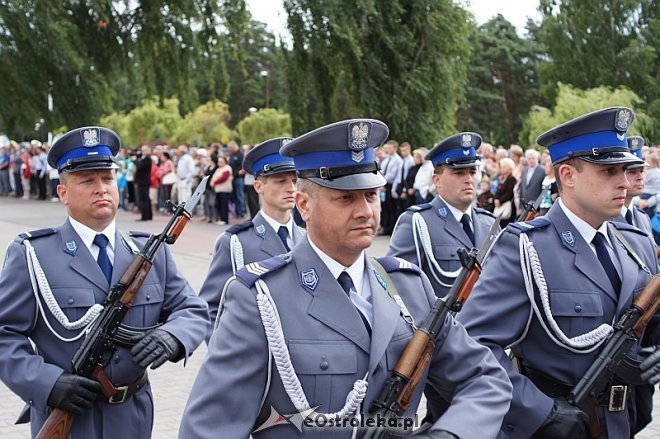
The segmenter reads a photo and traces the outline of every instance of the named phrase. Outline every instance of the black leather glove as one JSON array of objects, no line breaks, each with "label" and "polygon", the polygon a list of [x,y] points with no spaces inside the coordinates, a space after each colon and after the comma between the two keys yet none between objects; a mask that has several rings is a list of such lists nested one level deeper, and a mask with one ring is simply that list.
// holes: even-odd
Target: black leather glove
[{"label": "black leather glove", "polygon": [[649,384],[654,385],[660,382],[660,346],[643,347],[640,351],[640,355],[647,356],[640,364],[641,378]]},{"label": "black leather glove", "polygon": [[101,390],[101,385],[97,381],[80,376],[67,373],[63,373],[58,379],[52,389],[47,401],[47,403],[50,407],[62,409],[75,415],[81,415],[87,410],[91,408]]},{"label": "black leather glove", "polygon": [[549,415],[537,432],[540,437],[547,438],[559,438],[563,439],[570,438],[580,438],[587,437],[588,427],[588,415],[578,408],[570,404],[566,400],[560,399],[555,399],[553,407]]},{"label": "black leather glove", "polygon": [[151,363],[151,369],[155,369],[163,364],[167,361],[180,355],[183,349],[182,344],[173,336],[164,330],[156,329],[146,334],[131,350],[135,364],[143,368],[148,367]]},{"label": "black leather glove", "polygon": [[416,439],[459,439],[459,437],[451,433],[444,430],[435,430],[433,431],[426,431],[422,433],[411,435]]}]

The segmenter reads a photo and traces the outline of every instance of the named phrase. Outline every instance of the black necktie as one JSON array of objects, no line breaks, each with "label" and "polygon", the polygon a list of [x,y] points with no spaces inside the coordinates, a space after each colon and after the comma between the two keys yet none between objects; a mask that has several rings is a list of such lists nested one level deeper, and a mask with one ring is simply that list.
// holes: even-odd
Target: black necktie
[{"label": "black necktie", "polygon": [[277,232],[278,235],[287,251],[287,252],[291,250],[290,249],[287,243],[288,233],[288,229],[284,226],[280,226]]},{"label": "black necktie", "polygon": [[[350,294],[351,290],[356,291],[354,285],[350,276],[347,272],[343,271],[337,279],[340,284],[350,300]],[[356,307],[356,309],[362,320],[370,336],[371,336],[371,328],[368,321],[361,311]]]},{"label": "black necktie", "polygon": [[112,276],[112,266],[106,249],[109,242],[108,238],[102,234],[97,234],[92,242],[99,247],[99,253],[97,258],[97,262],[109,284],[110,284]]},{"label": "black necktie", "polygon": [[468,214],[463,214],[460,221],[462,223],[463,229],[470,240],[473,246],[475,245],[475,240],[473,231],[472,231],[470,218]]},{"label": "black necktie", "polygon": [[596,249],[596,253],[598,258],[606,272],[615,292],[618,294],[621,287],[621,281],[617,272],[607,249],[607,245],[606,240],[603,234],[598,231],[592,241]]},{"label": "black necktie", "polygon": [[632,211],[629,209],[626,210],[625,218],[628,223],[628,224],[633,225],[633,218]]}]

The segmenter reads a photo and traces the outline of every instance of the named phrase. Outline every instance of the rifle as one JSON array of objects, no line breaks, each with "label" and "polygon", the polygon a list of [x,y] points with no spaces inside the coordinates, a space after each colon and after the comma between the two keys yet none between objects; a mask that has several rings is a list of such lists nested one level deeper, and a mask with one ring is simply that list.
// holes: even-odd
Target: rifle
[{"label": "rifle", "polygon": [[[598,398],[600,394],[607,386],[616,373],[618,368],[625,362],[627,354],[635,343],[639,340],[645,328],[660,306],[660,276],[655,275],[636,299],[630,308],[626,310],[615,325],[613,334],[599,354],[597,358],[567,397],[568,402],[589,414],[589,431],[590,437],[595,438],[600,435],[601,429],[597,414]],[[621,386],[617,393],[610,395],[610,406],[620,406],[625,403],[627,396],[626,386]]]},{"label": "rifle", "polygon": [[[203,196],[209,176],[200,182],[193,195],[186,202],[175,205],[168,201],[173,214],[162,233],[155,235],[151,235],[139,253],[135,255],[118,283],[112,287],[104,302],[104,309],[91,325],[81,345],[72,359],[72,373],[97,380],[101,385],[102,392],[109,399],[119,392],[104,372],[103,357],[108,353],[112,354],[117,349],[116,336],[123,319],[132,306],[136,296],[151,268],[156,254],[163,243],[171,245],[176,241],[192,216],[193,210]],[[74,415],[64,410],[54,408],[36,437],[38,439],[66,439],[69,435]]]},{"label": "rifle", "polygon": [[[414,392],[431,360],[435,347],[435,337],[444,323],[448,313],[454,314],[460,311],[463,305],[468,298],[481,272],[483,261],[495,242],[498,232],[501,213],[490,229],[487,238],[478,251],[474,248],[469,251],[461,247],[458,252],[462,267],[445,300],[441,298],[436,299],[428,315],[422,325],[416,329],[412,337],[406,346],[391,375],[385,383],[384,387],[379,396],[371,405],[370,411],[373,416],[379,419],[387,419],[401,416],[410,406]],[[367,430],[364,439],[383,438],[388,431],[383,427],[375,427]]]},{"label": "rifle", "polygon": [[525,209],[518,215],[515,221],[517,222],[528,221],[532,220],[538,216],[539,210],[540,205],[547,194],[550,190],[549,186],[543,189],[535,201],[530,203],[526,203]]}]

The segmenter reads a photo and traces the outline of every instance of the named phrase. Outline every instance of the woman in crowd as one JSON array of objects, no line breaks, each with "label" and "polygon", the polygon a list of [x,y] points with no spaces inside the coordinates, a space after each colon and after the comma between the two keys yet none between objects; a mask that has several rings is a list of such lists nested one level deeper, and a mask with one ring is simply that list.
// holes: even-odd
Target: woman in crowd
[{"label": "woman in crowd", "polygon": [[226,225],[229,219],[229,204],[232,194],[232,169],[224,156],[220,156],[217,163],[218,165],[211,179],[211,184],[216,195],[216,209],[219,219],[215,224]]},{"label": "woman in crowd", "polygon": [[513,204],[514,194],[514,188],[517,182],[515,178],[512,174],[515,164],[510,158],[505,158],[500,161],[499,165],[500,169],[499,174],[499,183],[496,191],[494,195],[494,202],[495,208],[494,213],[497,215],[501,210],[503,213],[501,223],[502,227],[515,220],[516,214],[516,210]]}]

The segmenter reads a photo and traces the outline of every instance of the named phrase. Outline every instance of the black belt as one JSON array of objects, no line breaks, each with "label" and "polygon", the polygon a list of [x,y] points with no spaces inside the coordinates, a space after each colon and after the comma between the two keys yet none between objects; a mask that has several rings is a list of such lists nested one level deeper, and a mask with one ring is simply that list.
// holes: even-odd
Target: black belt
[{"label": "black belt", "polygon": [[[545,394],[553,398],[566,398],[575,386],[557,380],[542,372],[534,369],[527,366],[521,365],[522,370],[522,374],[528,377],[533,382],[535,386]],[[628,395],[628,385],[621,383],[612,383],[603,390],[598,396],[597,401],[599,406],[607,407],[608,411],[621,411],[625,410],[626,402]]]},{"label": "black belt", "polygon": [[115,388],[116,392],[111,396],[107,397],[102,393],[99,394],[99,400],[107,401],[110,404],[118,404],[122,403],[126,401],[149,382],[146,370],[141,377],[136,381],[130,384],[122,386],[116,386]]}]

